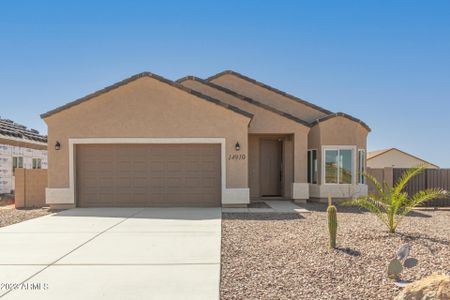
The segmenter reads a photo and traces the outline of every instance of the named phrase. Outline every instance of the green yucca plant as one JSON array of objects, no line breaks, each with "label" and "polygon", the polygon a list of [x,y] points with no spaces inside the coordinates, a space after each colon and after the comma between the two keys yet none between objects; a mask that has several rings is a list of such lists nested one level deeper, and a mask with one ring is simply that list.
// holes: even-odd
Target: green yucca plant
[{"label": "green yucca plant", "polygon": [[356,198],[345,202],[345,204],[359,206],[366,209],[377,216],[388,228],[390,233],[395,233],[397,227],[405,216],[414,208],[421,204],[431,200],[447,196],[447,192],[441,189],[429,189],[417,192],[416,194],[410,197],[403,189],[412,178],[424,171],[425,166],[421,165],[407,170],[395,184],[393,187],[389,187],[385,182],[383,187],[374,177],[366,173],[362,174],[376,187],[377,194],[373,194]]}]

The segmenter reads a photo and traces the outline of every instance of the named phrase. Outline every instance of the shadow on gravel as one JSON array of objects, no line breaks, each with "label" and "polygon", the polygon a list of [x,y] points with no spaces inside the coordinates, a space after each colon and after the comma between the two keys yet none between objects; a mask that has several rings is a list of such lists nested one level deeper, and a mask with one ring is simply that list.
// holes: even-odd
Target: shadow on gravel
[{"label": "shadow on gravel", "polygon": [[450,241],[444,239],[440,239],[423,235],[417,234],[408,234],[399,232],[395,233],[402,237],[403,240],[408,241],[415,241],[424,244],[427,248],[427,243],[424,241],[429,241],[435,243],[442,244],[440,245],[450,246]]},{"label": "shadow on gravel", "polygon": [[[353,206],[343,205],[338,203],[334,205],[338,208],[337,209],[338,213],[354,213],[358,214],[367,213],[369,212],[365,209],[357,206]],[[300,204],[301,207],[313,212],[326,212],[328,204],[324,203],[314,202],[309,202],[306,204]],[[432,215],[426,213],[426,211],[420,211],[414,210],[416,211],[412,211],[406,216],[411,217],[428,218],[432,218]]]},{"label": "shadow on gravel", "polygon": [[303,216],[297,213],[223,213],[222,216],[222,220],[276,220],[280,220],[284,221],[289,220],[296,220],[305,219]]},{"label": "shadow on gravel", "polygon": [[335,250],[351,256],[358,257],[356,256],[361,256],[361,252],[360,251],[349,248],[342,248],[338,247],[336,248],[335,249]]},{"label": "shadow on gravel", "polygon": [[432,218],[432,216],[428,214],[423,213],[418,211],[412,211],[406,215],[409,217],[417,217],[428,218]]},{"label": "shadow on gravel", "polygon": [[[326,212],[328,205],[325,203],[311,202],[306,203],[308,204],[299,204],[301,207],[313,212]],[[346,206],[338,204],[335,204],[336,208],[337,206],[338,213],[354,213],[361,214],[365,212],[367,211],[355,206]]]}]

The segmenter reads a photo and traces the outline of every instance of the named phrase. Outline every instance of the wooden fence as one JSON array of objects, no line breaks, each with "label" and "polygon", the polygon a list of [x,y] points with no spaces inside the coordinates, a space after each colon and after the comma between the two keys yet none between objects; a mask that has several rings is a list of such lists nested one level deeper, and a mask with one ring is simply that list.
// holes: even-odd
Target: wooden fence
[{"label": "wooden fence", "polygon": [[[411,179],[404,189],[409,195],[412,195],[419,191],[432,188],[439,188],[450,191],[450,169],[426,169],[425,171]],[[381,183],[385,182],[390,186],[397,182],[402,175],[407,169],[395,168],[374,169],[368,168],[367,173],[373,176]],[[426,203],[422,206],[434,207],[432,206],[450,206],[450,198],[449,197],[442,199],[437,199]],[[375,193],[376,191],[375,187],[369,182],[367,182],[369,190],[369,193]]]},{"label": "wooden fence", "polygon": [[[409,195],[412,195],[419,191],[432,188],[440,188],[446,190],[450,190],[450,169],[426,169],[425,171],[411,179],[404,189]],[[450,206],[450,198],[446,197],[448,198],[434,200],[426,203],[425,202],[424,206]],[[394,182],[398,182],[397,181],[407,169],[393,169],[393,176]]]}]

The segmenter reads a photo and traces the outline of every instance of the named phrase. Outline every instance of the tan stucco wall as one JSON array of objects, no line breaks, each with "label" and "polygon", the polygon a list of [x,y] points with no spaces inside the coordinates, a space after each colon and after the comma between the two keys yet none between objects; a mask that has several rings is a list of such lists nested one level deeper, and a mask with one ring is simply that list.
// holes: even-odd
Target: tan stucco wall
[{"label": "tan stucco wall", "polygon": [[[310,130],[308,139],[309,149],[317,149],[318,169],[318,182],[322,183],[322,146],[356,146],[357,150],[362,149],[366,150],[367,146],[367,138],[369,131],[360,124],[341,116],[338,116],[319,123],[317,124]],[[357,162],[357,153],[355,153],[355,159]]]},{"label": "tan stucco wall", "polygon": [[47,169],[28,169],[18,168],[15,172],[15,208],[37,208],[45,206],[45,189],[47,186]]},{"label": "tan stucco wall", "polygon": [[[282,135],[293,135],[290,139],[285,141],[288,153],[284,153],[289,156],[290,161],[285,161],[286,169],[288,173],[285,184],[286,197],[292,196],[292,182],[306,183],[307,179],[307,155],[306,155],[308,139],[308,133],[310,128],[273,112],[242,100],[236,97],[197,81],[193,80],[186,80],[181,83],[192,89],[220,100],[224,102],[238,107],[253,114],[254,116],[250,125],[249,134]],[[259,174],[259,138],[254,136],[251,141],[253,149],[249,152],[250,183],[251,195],[255,196],[259,191],[259,183],[255,184],[260,179],[255,179],[256,175],[254,174]],[[295,143],[295,151],[292,149]]]},{"label": "tan stucco wall", "polygon": [[[69,188],[69,159],[68,138],[139,138],[150,137],[155,138],[206,137],[211,138],[218,137],[225,138],[226,142],[225,156],[236,153],[234,146],[237,140],[242,148],[239,153],[247,154],[248,123],[250,119],[218,105],[199,98],[179,89],[149,77],[143,77],[81,104],[77,105],[45,118],[48,128],[48,139],[50,145],[54,145],[58,140],[61,144],[61,150],[56,151],[53,147],[49,147],[48,157],[49,161],[48,182],[50,188]],[[227,160],[226,165],[227,176],[226,181],[226,188],[248,188],[247,174],[247,161]]]},{"label": "tan stucco wall", "polygon": [[260,102],[274,107],[280,110],[291,114],[308,122],[311,122],[326,115],[326,114],[290,98],[284,96],[260,86],[259,86],[232,74],[225,74],[210,81],[222,86],[254,99]]},{"label": "tan stucco wall", "polygon": [[433,165],[428,164],[421,160],[417,158],[410,156],[395,149],[391,150],[377,156],[367,160],[367,166],[371,168],[388,168],[392,167],[397,168],[411,168],[423,164],[428,168],[436,169],[437,167]]}]

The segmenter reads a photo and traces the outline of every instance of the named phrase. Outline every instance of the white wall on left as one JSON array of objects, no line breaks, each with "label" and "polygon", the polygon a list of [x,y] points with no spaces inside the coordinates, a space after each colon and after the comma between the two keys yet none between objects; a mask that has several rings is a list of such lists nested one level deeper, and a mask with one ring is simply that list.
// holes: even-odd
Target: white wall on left
[{"label": "white wall on left", "polygon": [[23,157],[23,167],[27,169],[31,169],[32,167],[33,158],[41,159],[41,169],[47,169],[48,167],[47,150],[39,150],[23,147],[15,146],[4,144],[0,144],[0,194],[5,193],[10,193],[14,188],[13,163],[13,157]]}]

